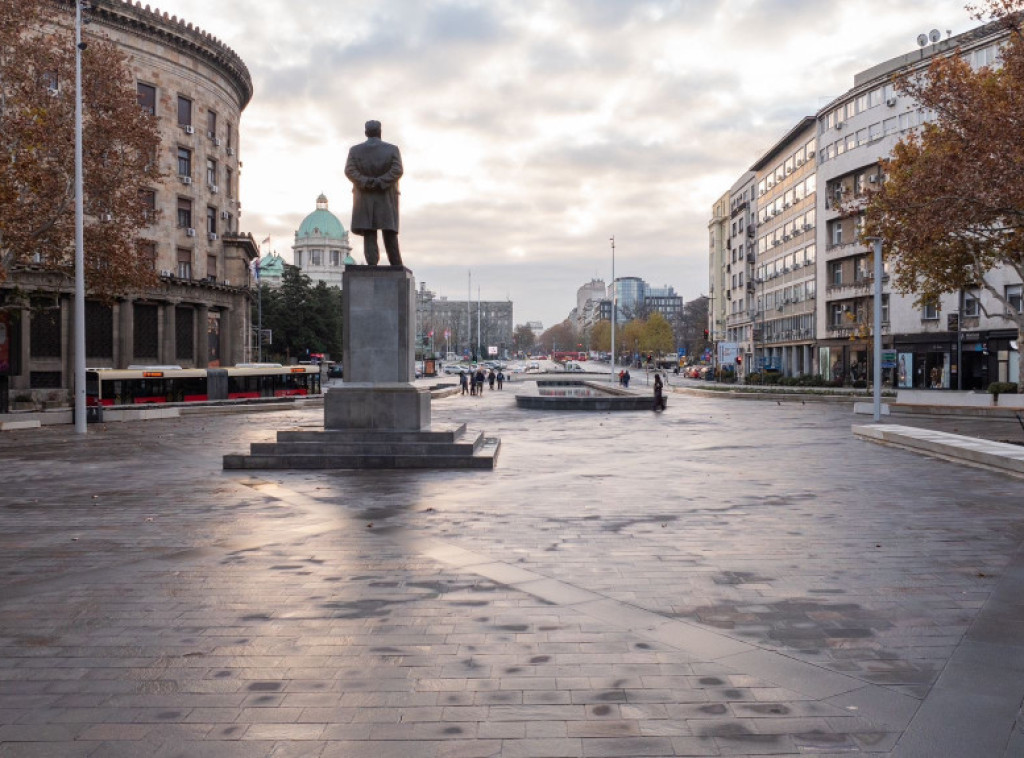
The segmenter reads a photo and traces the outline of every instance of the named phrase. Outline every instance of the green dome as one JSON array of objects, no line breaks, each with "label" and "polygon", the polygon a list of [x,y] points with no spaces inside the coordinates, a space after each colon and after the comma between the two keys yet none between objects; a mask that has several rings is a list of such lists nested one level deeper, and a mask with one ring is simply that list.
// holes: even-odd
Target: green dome
[{"label": "green dome", "polygon": [[345,229],[337,217],[327,209],[327,198],[321,194],[317,200],[317,208],[302,221],[296,234],[296,240],[311,237],[325,237],[330,239],[343,240],[346,235]]},{"label": "green dome", "polygon": [[260,272],[262,277],[271,276],[282,276],[284,263],[283,259],[275,253],[270,253],[260,259]]}]

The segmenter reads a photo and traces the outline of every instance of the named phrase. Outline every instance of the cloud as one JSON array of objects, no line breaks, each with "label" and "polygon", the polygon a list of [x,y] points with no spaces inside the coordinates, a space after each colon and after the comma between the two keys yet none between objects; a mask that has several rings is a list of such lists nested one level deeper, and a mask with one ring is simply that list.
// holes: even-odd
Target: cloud
[{"label": "cloud", "polygon": [[402,244],[411,267],[439,293],[462,299],[467,267],[487,297],[512,296],[518,320],[560,321],[575,304],[575,289],[594,276],[610,277],[609,236],[617,236],[617,273],[673,286],[688,299],[707,289],[707,223],[713,202],[791,127],[852,85],[855,72],[914,49],[915,35],[934,27],[961,31],[973,25],[957,0],[850,0],[842,4],[801,0],[373,0],[259,0],[162,0],[167,10],[213,33],[238,52],[252,72],[256,95],[241,119],[243,229],[272,236],[287,257],[295,229],[322,190],[343,223],[348,224],[350,188],[342,173],[347,147],[362,139],[363,121],[372,117],[384,122],[384,138],[400,145],[407,170],[402,183]]}]

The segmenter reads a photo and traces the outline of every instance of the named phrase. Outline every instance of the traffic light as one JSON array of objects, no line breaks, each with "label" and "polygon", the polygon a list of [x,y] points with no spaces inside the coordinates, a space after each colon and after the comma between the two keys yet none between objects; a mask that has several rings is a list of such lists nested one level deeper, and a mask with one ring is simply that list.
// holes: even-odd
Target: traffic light
[{"label": "traffic light", "polygon": [[703,336],[704,340],[708,340],[709,336],[709,331],[706,327],[703,331]]},{"label": "traffic light", "polygon": [[737,356],[736,359],[736,364],[741,366],[743,361],[742,356]]}]

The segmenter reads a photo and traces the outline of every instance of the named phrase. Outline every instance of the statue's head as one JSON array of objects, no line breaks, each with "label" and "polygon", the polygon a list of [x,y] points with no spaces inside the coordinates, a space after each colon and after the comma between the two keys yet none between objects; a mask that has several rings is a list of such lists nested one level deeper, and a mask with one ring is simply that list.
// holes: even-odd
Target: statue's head
[{"label": "statue's head", "polygon": [[370,120],[365,123],[365,135],[368,137],[372,137],[381,138],[381,122],[374,120]]}]

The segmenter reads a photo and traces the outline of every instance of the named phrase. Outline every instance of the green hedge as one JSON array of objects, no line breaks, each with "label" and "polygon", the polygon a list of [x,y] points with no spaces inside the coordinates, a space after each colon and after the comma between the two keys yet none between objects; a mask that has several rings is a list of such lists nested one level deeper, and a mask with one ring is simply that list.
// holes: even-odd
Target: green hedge
[{"label": "green hedge", "polygon": [[1008,394],[1018,394],[1018,384],[1011,382],[992,382],[988,388],[988,392],[993,395]]}]

